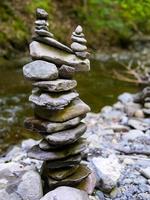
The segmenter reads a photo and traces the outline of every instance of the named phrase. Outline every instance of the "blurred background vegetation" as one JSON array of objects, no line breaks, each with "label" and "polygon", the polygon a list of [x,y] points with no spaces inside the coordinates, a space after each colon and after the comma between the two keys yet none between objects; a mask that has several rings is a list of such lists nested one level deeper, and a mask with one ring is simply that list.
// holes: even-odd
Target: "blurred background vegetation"
[{"label": "blurred background vegetation", "polygon": [[32,26],[33,28],[35,9],[39,7],[46,9],[49,13],[50,31],[55,33],[55,36],[61,41],[70,43],[70,35],[73,30],[77,24],[82,24],[88,40],[90,49],[95,51],[96,50],[106,50],[110,48],[117,48],[115,47],[127,48],[130,46],[131,38],[135,35],[146,35],[150,33],[150,0],[88,0],[40,0],[5,0],[0,2],[0,56],[3,56],[7,58],[13,57],[19,52],[25,52],[29,42],[31,38]]}]

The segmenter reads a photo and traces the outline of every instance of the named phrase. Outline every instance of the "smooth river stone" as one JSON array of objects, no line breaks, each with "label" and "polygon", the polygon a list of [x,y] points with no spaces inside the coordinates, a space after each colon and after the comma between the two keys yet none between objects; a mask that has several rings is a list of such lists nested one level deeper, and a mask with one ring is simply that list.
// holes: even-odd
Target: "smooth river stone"
[{"label": "smooth river stone", "polygon": [[45,10],[41,8],[37,8],[36,11],[36,18],[39,19],[43,19],[47,20],[48,18],[48,14]]},{"label": "smooth river stone", "polygon": [[59,187],[54,190],[53,190],[49,192],[43,197],[39,200],[90,200],[87,193],[81,190],[70,187],[69,187],[61,186],[63,187]]},{"label": "smooth river stone", "polygon": [[38,8],[37,7],[36,14],[36,18],[39,19],[47,20],[48,18],[48,14],[44,9]]},{"label": "smooth river stone", "polygon": [[48,142],[50,144],[56,146],[62,146],[74,143],[76,141],[84,134],[87,128],[85,124],[82,121],[78,126],[72,129],[67,130],[55,133],[52,134],[45,137],[45,138]]},{"label": "smooth river stone", "polygon": [[76,98],[78,99],[75,99],[67,106],[62,110],[57,110],[55,111],[43,108],[35,105],[34,111],[36,116],[41,118],[44,119],[54,122],[64,122],[71,119],[76,117],[79,116],[83,115],[90,111],[90,107],[81,100],[82,99]]},{"label": "smooth river stone", "polygon": [[84,38],[85,36],[83,33],[79,34],[78,34],[75,32],[73,32],[72,35],[73,36],[81,38]]},{"label": "smooth river stone", "polygon": [[52,161],[69,157],[70,156],[78,154],[84,151],[86,147],[86,146],[82,139],[78,140],[77,142],[70,145],[65,148],[61,149],[57,151],[56,150],[54,151],[50,150],[52,151],[45,151],[41,149],[40,149],[39,145],[36,145],[31,148],[28,152],[28,157],[30,157],[36,159],[45,161],[47,160]]},{"label": "smooth river stone", "polygon": [[78,25],[75,30],[76,35],[77,34],[81,34],[83,31],[83,30],[82,26]]},{"label": "smooth river stone", "polygon": [[49,26],[49,23],[45,20],[36,20],[35,23],[35,25],[40,26]]},{"label": "smooth river stone", "polygon": [[88,41],[84,38],[82,38],[76,37],[72,35],[72,38],[71,36],[72,41],[77,42],[82,44],[86,44],[87,42]]},{"label": "smooth river stone", "polygon": [[44,81],[33,83],[33,86],[40,88],[42,90],[52,92],[58,92],[67,91],[72,89],[76,87],[77,85],[77,84],[76,80],[72,80],[60,79],[56,79],[58,80],[50,81]]},{"label": "smooth river stone", "polygon": [[79,167],[78,165],[76,166],[63,168],[57,169],[48,169],[46,173],[46,177],[47,176],[53,179],[58,180],[58,181],[66,178],[74,174],[78,168]]},{"label": "smooth river stone", "polygon": [[43,29],[44,30],[41,30],[35,29],[35,32],[37,35],[45,37],[45,36],[48,37],[54,37],[54,35],[50,32]]},{"label": "smooth river stone", "polygon": [[71,67],[72,66],[62,65],[59,69],[59,77],[62,78],[68,79],[72,79],[75,73],[75,68]]},{"label": "smooth river stone", "polygon": [[90,54],[89,52],[75,52],[76,55],[82,59],[89,58]]},{"label": "smooth river stone", "polygon": [[53,122],[45,121],[32,117],[25,119],[24,124],[25,128],[31,131],[41,133],[39,134],[45,135],[56,132],[72,128],[79,124],[81,120],[82,120],[84,116],[79,116],[81,117],[77,117],[62,123],[57,123]]},{"label": "smooth river stone", "polygon": [[40,60],[37,60],[32,62],[28,64],[26,64],[23,68],[23,73],[26,79],[33,81],[42,80],[54,80],[58,78],[58,70],[55,64]]},{"label": "smooth river stone", "polygon": [[71,49],[72,47],[73,51],[77,52],[75,51],[79,52],[82,51],[80,52],[87,50],[87,47],[84,45],[80,44],[76,42],[73,42],[71,45]]},{"label": "smooth river stone", "polygon": [[[49,30],[47,26],[35,26],[35,29],[40,30],[44,30],[48,31]],[[33,41],[34,37],[35,37],[37,36],[33,36],[32,39]]]},{"label": "smooth river stone", "polygon": [[90,69],[90,61],[87,59],[81,59],[78,57],[73,53],[69,53],[55,47],[53,47],[49,45],[44,44],[36,41],[33,41],[30,45],[30,53],[31,57],[35,60],[40,59],[50,62],[55,63],[55,64],[60,66],[64,64],[67,65],[71,66],[75,68],[75,71],[89,71]]},{"label": "smooth river stone", "polygon": [[55,160],[55,162],[53,161],[46,161],[46,167],[50,169],[56,169],[68,167],[71,167],[79,165],[79,162],[80,164],[82,158],[81,154],[77,154],[79,155],[70,156],[70,157],[58,160]]},{"label": "smooth river stone", "polygon": [[45,107],[49,109],[52,109],[57,110],[62,109],[66,106],[74,99],[80,95],[76,92],[68,92],[66,93],[61,93],[63,94],[55,93],[44,93],[40,94],[38,93],[30,95],[29,100],[31,102],[39,106]]},{"label": "smooth river stone", "polygon": [[44,37],[36,36],[38,37],[33,37],[33,41],[34,40],[38,42],[41,42],[45,44],[49,45],[53,47],[55,47],[59,49],[63,50],[69,53],[72,53],[72,50],[67,46],[59,42],[53,38],[48,37]]},{"label": "smooth river stone", "polygon": [[[53,145],[50,145],[46,139],[42,139],[39,144],[40,149],[47,151],[51,150],[58,149],[58,147]],[[60,146],[60,148],[61,148],[61,147]]]},{"label": "smooth river stone", "polygon": [[53,189],[59,186],[73,186],[78,184],[86,178],[88,177],[88,176],[91,172],[91,170],[87,167],[84,165],[80,165],[76,172],[77,173],[75,173],[72,175],[62,180],[58,180],[60,181],[50,178],[49,176],[48,179],[48,184],[50,189]]}]

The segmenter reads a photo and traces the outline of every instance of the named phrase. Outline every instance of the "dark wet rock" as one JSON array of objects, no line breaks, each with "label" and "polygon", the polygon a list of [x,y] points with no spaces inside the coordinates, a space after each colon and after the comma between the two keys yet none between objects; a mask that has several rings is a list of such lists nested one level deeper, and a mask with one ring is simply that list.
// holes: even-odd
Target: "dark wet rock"
[{"label": "dark wet rock", "polygon": [[80,44],[76,42],[73,42],[71,45],[72,50],[76,52],[82,52],[88,49],[87,48],[85,45]]},{"label": "dark wet rock", "polygon": [[144,108],[143,110],[144,114],[150,116],[150,109],[148,109]]},{"label": "dark wet rock", "polygon": [[60,168],[71,167],[79,165],[80,161],[81,163],[81,158],[82,158],[81,154],[77,154],[77,155],[66,157],[68,158],[57,160],[54,161],[56,162],[51,161],[47,161],[46,163],[46,167],[50,169],[56,169]]},{"label": "dark wet rock", "polygon": [[73,67],[65,65],[62,65],[59,69],[59,74],[60,78],[71,79],[72,79],[75,73],[75,69]]},{"label": "dark wet rock", "polygon": [[43,29],[41,30],[35,29],[35,33],[40,36],[45,37],[54,37],[54,35],[48,31],[47,31]]},{"label": "dark wet rock", "polygon": [[72,175],[68,177],[67,178],[60,181],[55,180],[49,177],[48,178],[48,184],[50,189],[52,189],[59,186],[63,185],[64,186],[72,186],[76,185],[85,179],[91,172],[91,170],[87,167],[84,165],[80,165],[77,171]]},{"label": "dark wet rock", "polygon": [[88,194],[92,194],[96,186],[96,176],[94,172],[92,171],[91,170],[91,174],[85,179],[79,183],[76,187],[77,188],[81,190],[83,190],[87,192]]},{"label": "dark wet rock", "polygon": [[85,124],[81,122],[78,126],[72,129],[67,130],[51,134],[45,137],[45,138],[48,142],[50,145],[59,146],[57,147],[63,146],[69,144],[71,144],[78,140],[84,133],[85,132],[87,127],[86,126]]},{"label": "dark wet rock", "polygon": [[37,145],[31,148],[28,152],[28,156],[35,159],[47,161],[45,160],[56,160],[65,158],[69,156],[78,154],[85,150],[85,145],[83,141],[83,140],[80,139],[79,141],[62,149],[55,151],[57,150],[53,151],[44,151],[40,149],[39,145]]},{"label": "dark wet rock", "polygon": [[48,14],[44,9],[38,8],[37,7],[36,14],[37,19],[41,19],[46,20],[48,19]]},{"label": "dark wet rock", "polygon": [[40,118],[48,120],[54,122],[64,122],[71,119],[76,117],[79,116],[84,115],[88,112],[90,111],[90,107],[83,102],[83,101],[78,98],[74,100],[67,106],[62,110],[55,110],[55,111],[47,109],[37,106],[35,106],[34,111],[36,116],[40,117]]},{"label": "dark wet rock", "polygon": [[39,144],[40,149],[45,150],[45,151],[58,149],[58,146],[50,145],[46,139],[42,139]]},{"label": "dark wet rock", "polygon": [[50,63],[45,61],[39,60],[37,60],[32,62],[28,64],[26,64],[23,68],[23,73],[26,79],[27,77],[27,79],[32,81],[43,80],[53,80],[58,78],[58,71],[56,65],[55,65],[52,63]]},{"label": "dark wet rock", "polygon": [[[38,26],[40,25],[37,26],[36,24],[35,29],[39,30],[43,30],[48,31],[49,30],[47,26],[46,25],[42,25]],[[37,36],[33,36],[32,39],[35,40],[33,39]]]},{"label": "dark wet rock", "polygon": [[63,168],[55,169],[48,169],[47,173],[46,171],[46,176],[47,176],[58,181],[61,180],[62,180],[72,175],[78,170],[79,166],[78,165],[76,166]]},{"label": "dark wet rock", "polygon": [[53,47],[55,47],[59,49],[63,50],[67,52],[72,53],[72,50],[68,47],[59,42],[53,38],[49,37],[37,37],[39,36],[35,37],[37,36],[33,37],[33,41],[34,39],[35,41],[43,43],[49,45]]},{"label": "dark wet rock", "polygon": [[64,64],[67,65],[74,67],[76,71],[89,71],[90,69],[90,61],[87,59],[81,59],[73,54],[74,53],[69,53],[57,48],[57,49],[49,45],[44,44],[36,41],[33,41],[30,45],[30,54],[33,59],[41,59],[46,61],[55,63],[55,64],[60,66]]},{"label": "dark wet rock", "polygon": [[72,89],[76,87],[77,86],[77,82],[74,80],[58,79],[57,80],[51,81],[44,81],[33,83],[33,86],[39,87],[42,91],[43,90],[51,92],[58,92],[67,91]]},{"label": "dark wet rock", "polygon": [[87,193],[83,191],[70,187],[61,186],[63,187],[58,187],[58,188],[52,191],[51,191],[44,196],[41,200],[55,200],[57,199],[62,200],[66,199],[64,200],[89,200]]},{"label": "dark wet rock", "polygon": [[63,94],[55,93],[44,93],[38,94],[40,93],[35,93],[31,95],[30,94],[29,101],[37,105],[38,106],[44,107],[49,109],[56,110],[62,109],[66,106],[74,99],[80,95],[76,92],[68,92],[66,93],[61,93]]},{"label": "dark wet rock", "polygon": [[37,132],[43,135],[47,135],[47,134],[56,132],[61,131],[72,128],[79,124],[83,117],[79,117],[81,116],[74,118],[65,122],[60,123],[56,122],[58,123],[46,121],[34,118],[34,117],[27,118],[24,122],[24,124],[25,128],[26,128],[31,131]]}]

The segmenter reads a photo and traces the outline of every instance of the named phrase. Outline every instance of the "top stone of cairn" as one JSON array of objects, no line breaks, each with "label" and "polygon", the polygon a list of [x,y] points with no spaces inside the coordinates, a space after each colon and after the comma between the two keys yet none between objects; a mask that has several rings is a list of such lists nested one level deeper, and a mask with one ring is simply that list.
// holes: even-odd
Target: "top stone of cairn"
[{"label": "top stone of cairn", "polygon": [[47,20],[48,18],[48,14],[44,9],[38,8],[37,7],[36,14],[36,18],[39,19]]}]

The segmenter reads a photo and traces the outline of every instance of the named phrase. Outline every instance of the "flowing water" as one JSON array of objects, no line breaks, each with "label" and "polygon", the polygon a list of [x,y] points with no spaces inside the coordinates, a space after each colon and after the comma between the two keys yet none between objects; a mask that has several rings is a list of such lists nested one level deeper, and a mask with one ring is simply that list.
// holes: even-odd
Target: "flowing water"
[{"label": "flowing water", "polygon": [[[17,143],[21,140],[27,138],[37,138],[36,134],[30,133],[23,128],[23,120],[26,116],[30,116],[32,114],[32,110],[31,106],[28,102],[28,96],[31,91],[31,84],[24,80],[22,73],[22,66],[14,61],[10,61],[10,62],[3,64],[0,63],[0,152],[12,145]],[[116,80],[112,78],[112,73],[111,73],[113,69],[121,70],[121,66],[116,63],[107,64],[101,63],[97,61],[92,61],[91,66],[91,71],[88,73],[82,73],[75,75],[78,82],[78,86],[77,89],[80,94],[81,99],[83,99],[91,108],[92,112],[99,112],[102,107],[106,105],[112,105],[116,100],[118,95],[124,92],[135,92],[139,89],[135,85]]]}]

